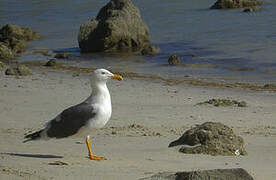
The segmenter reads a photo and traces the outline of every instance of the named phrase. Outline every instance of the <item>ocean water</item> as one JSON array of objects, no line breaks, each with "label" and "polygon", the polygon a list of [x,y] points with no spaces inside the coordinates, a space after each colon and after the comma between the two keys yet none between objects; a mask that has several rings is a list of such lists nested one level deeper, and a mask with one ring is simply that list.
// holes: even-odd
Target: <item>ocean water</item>
[{"label": "ocean water", "polygon": [[[47,48],[55,52],[64,51],[69,52],[71,56],[69,61],[79,66],[101,67],[112,68],[119,70],[151,74],[159,74],[166,77],[180,78],[189,75],[201,78],[215,79],[239,82],[264,83],[276,83],[276,2],[272,0],[266,0],[267,5],[262,6],[261,12],[245,13],[240,9],[232,10],[210,10],[209,7],[215,3],[215,0],[136,0],[132,1],[140,10],[143,19],[149,27],[151,40],[154,45],[158,45],[161,49],[161,53],[156,56],[138,56],[128,55],[118,56],[104,55],[100,53],[86,54],[81,54],[78,47],[77,37],[79,26],[97,15],[98,12],[109,0],[80,0],[76,1],[70,0],[26,0],[22,1],[16,0],[0,0],[0,25],[2,26],[8,23],[31,27],[45,37],[43,39],[29,43],[30,49],[18,60],[47,60],[48,57],[41,56],[30,53],[35,49],[40,48]],[[180,56],[183,65],[177,66],[167,66],[168,57],[172,54],[176,54]],[[238,71],[232,68],[248,68],[248,70]]]}]

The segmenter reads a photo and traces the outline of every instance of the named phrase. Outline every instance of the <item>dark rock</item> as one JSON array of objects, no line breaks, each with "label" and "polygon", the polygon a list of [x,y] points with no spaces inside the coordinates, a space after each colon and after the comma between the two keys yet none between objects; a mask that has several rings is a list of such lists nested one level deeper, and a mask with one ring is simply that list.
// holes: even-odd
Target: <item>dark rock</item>
[{"label": "dark rock", "polygon": [[14,56],[12,52],[4,43],[0,42],[0,60],[7,61],[14,58]]},{"label": "dark rock", "polygon": [[231,169],[218,169],[208,170],[188,171],[172,173],[168,172],[163,173],[159,173],[150,177],[146,178],[142,178],[141,180],[254,180],[252,176],[245,170],[241,168],[235,168]]},{"label": "dark rock", "polygon": [[62,59],[67,59],[69,57],[68,53],[57,53],[55,56],[55,58]]},{"label": "dark rock", "polygon": [[50,67],[56,66],[57,62],[56,59],[51,59],[44,65]]},{"label": "dark rock", "polygon": [[245,155],[247,154],[244,147],[244,142],[242,137],[235,135],[232,129],[221,123],[211,122],[207,122],[195,127],[188,130],[177,140],[169,144],[169,147],[180,145],[187,145],[181,147],[179,151],[184,153],[193,154],[198,154],[221,155]]},{"label": "dark rock", "polygon": [[240,8],[256,6],[265,4],[265,2],[257,0],[217,0],[217,2],[210,8],[213,9],[227,9]]},{"label": "dark rock", "polygon": [[181,61],[179,56],[175,55],[171,55],[168,60],[169,65],[173,65],[180,64]]},{"label": "dark rock", "polygon": [[[96,18],[87,23],[80,26],[78,37],[79,46],[82,52],[140,52],[144,49],[147,49],[143,52],[149,51],[148,47],[152,47],[149,37],[149,30],[147,26],[141,17],[140,11],[132,4],[131,0],[112,0],[104,6],[99,12]],[[157,49],[153,47],[152,50]]]},{"label": "dark rock", "polygon": [[27,66],[23,65],[17,65],[17,67],[12,68],[8,68],[5,72],[6,75],[12,75],[23,76],[32,75],[32,72]]},{"label": "dark rock", "polygon": [[261,10],[261,7],[257,6],[256,7],[252,7],[246,8],[242,11],[244,12],[256,12]]}]

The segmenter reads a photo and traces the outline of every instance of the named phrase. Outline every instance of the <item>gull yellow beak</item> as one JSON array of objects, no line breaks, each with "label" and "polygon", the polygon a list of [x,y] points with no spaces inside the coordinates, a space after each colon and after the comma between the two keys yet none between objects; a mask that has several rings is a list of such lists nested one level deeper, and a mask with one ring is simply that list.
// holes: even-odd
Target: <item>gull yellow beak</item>
[{"label": "gull yellow beak", "polygon": [[122,76],[115,74],[111,77],[111,79],[115,79],[120,81],[123,80]]}]

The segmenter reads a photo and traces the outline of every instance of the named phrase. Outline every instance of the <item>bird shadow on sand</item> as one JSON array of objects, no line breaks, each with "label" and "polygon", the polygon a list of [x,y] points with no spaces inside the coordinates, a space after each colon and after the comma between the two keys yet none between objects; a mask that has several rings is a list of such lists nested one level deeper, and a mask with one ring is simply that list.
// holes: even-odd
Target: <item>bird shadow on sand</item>
[{"label": "bird shadow on sand", "polygon": [[5,155],[16,156],[21,157],[36,158],[43,158],[48,159],[59,158],[63,158],[63,156],[50,155],[46,154],[33,154],[17,153],[0,153],[0,154]]}]

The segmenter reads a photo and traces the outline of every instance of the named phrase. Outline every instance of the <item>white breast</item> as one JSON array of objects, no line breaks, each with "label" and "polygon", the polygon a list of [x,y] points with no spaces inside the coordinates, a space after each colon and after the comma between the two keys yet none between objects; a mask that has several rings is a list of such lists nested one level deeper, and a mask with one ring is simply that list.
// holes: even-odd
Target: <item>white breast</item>
[{"label": "white breast", "polygon": [[94,107],[96,107],[95,110],[96,116],[93,118],[89,120],[89,128],[100,128],[104,127],[106,123],[107,123],[111,116],[112,112],[111,103],[105,103],[104,105],[94,104],[93,108]]}]

